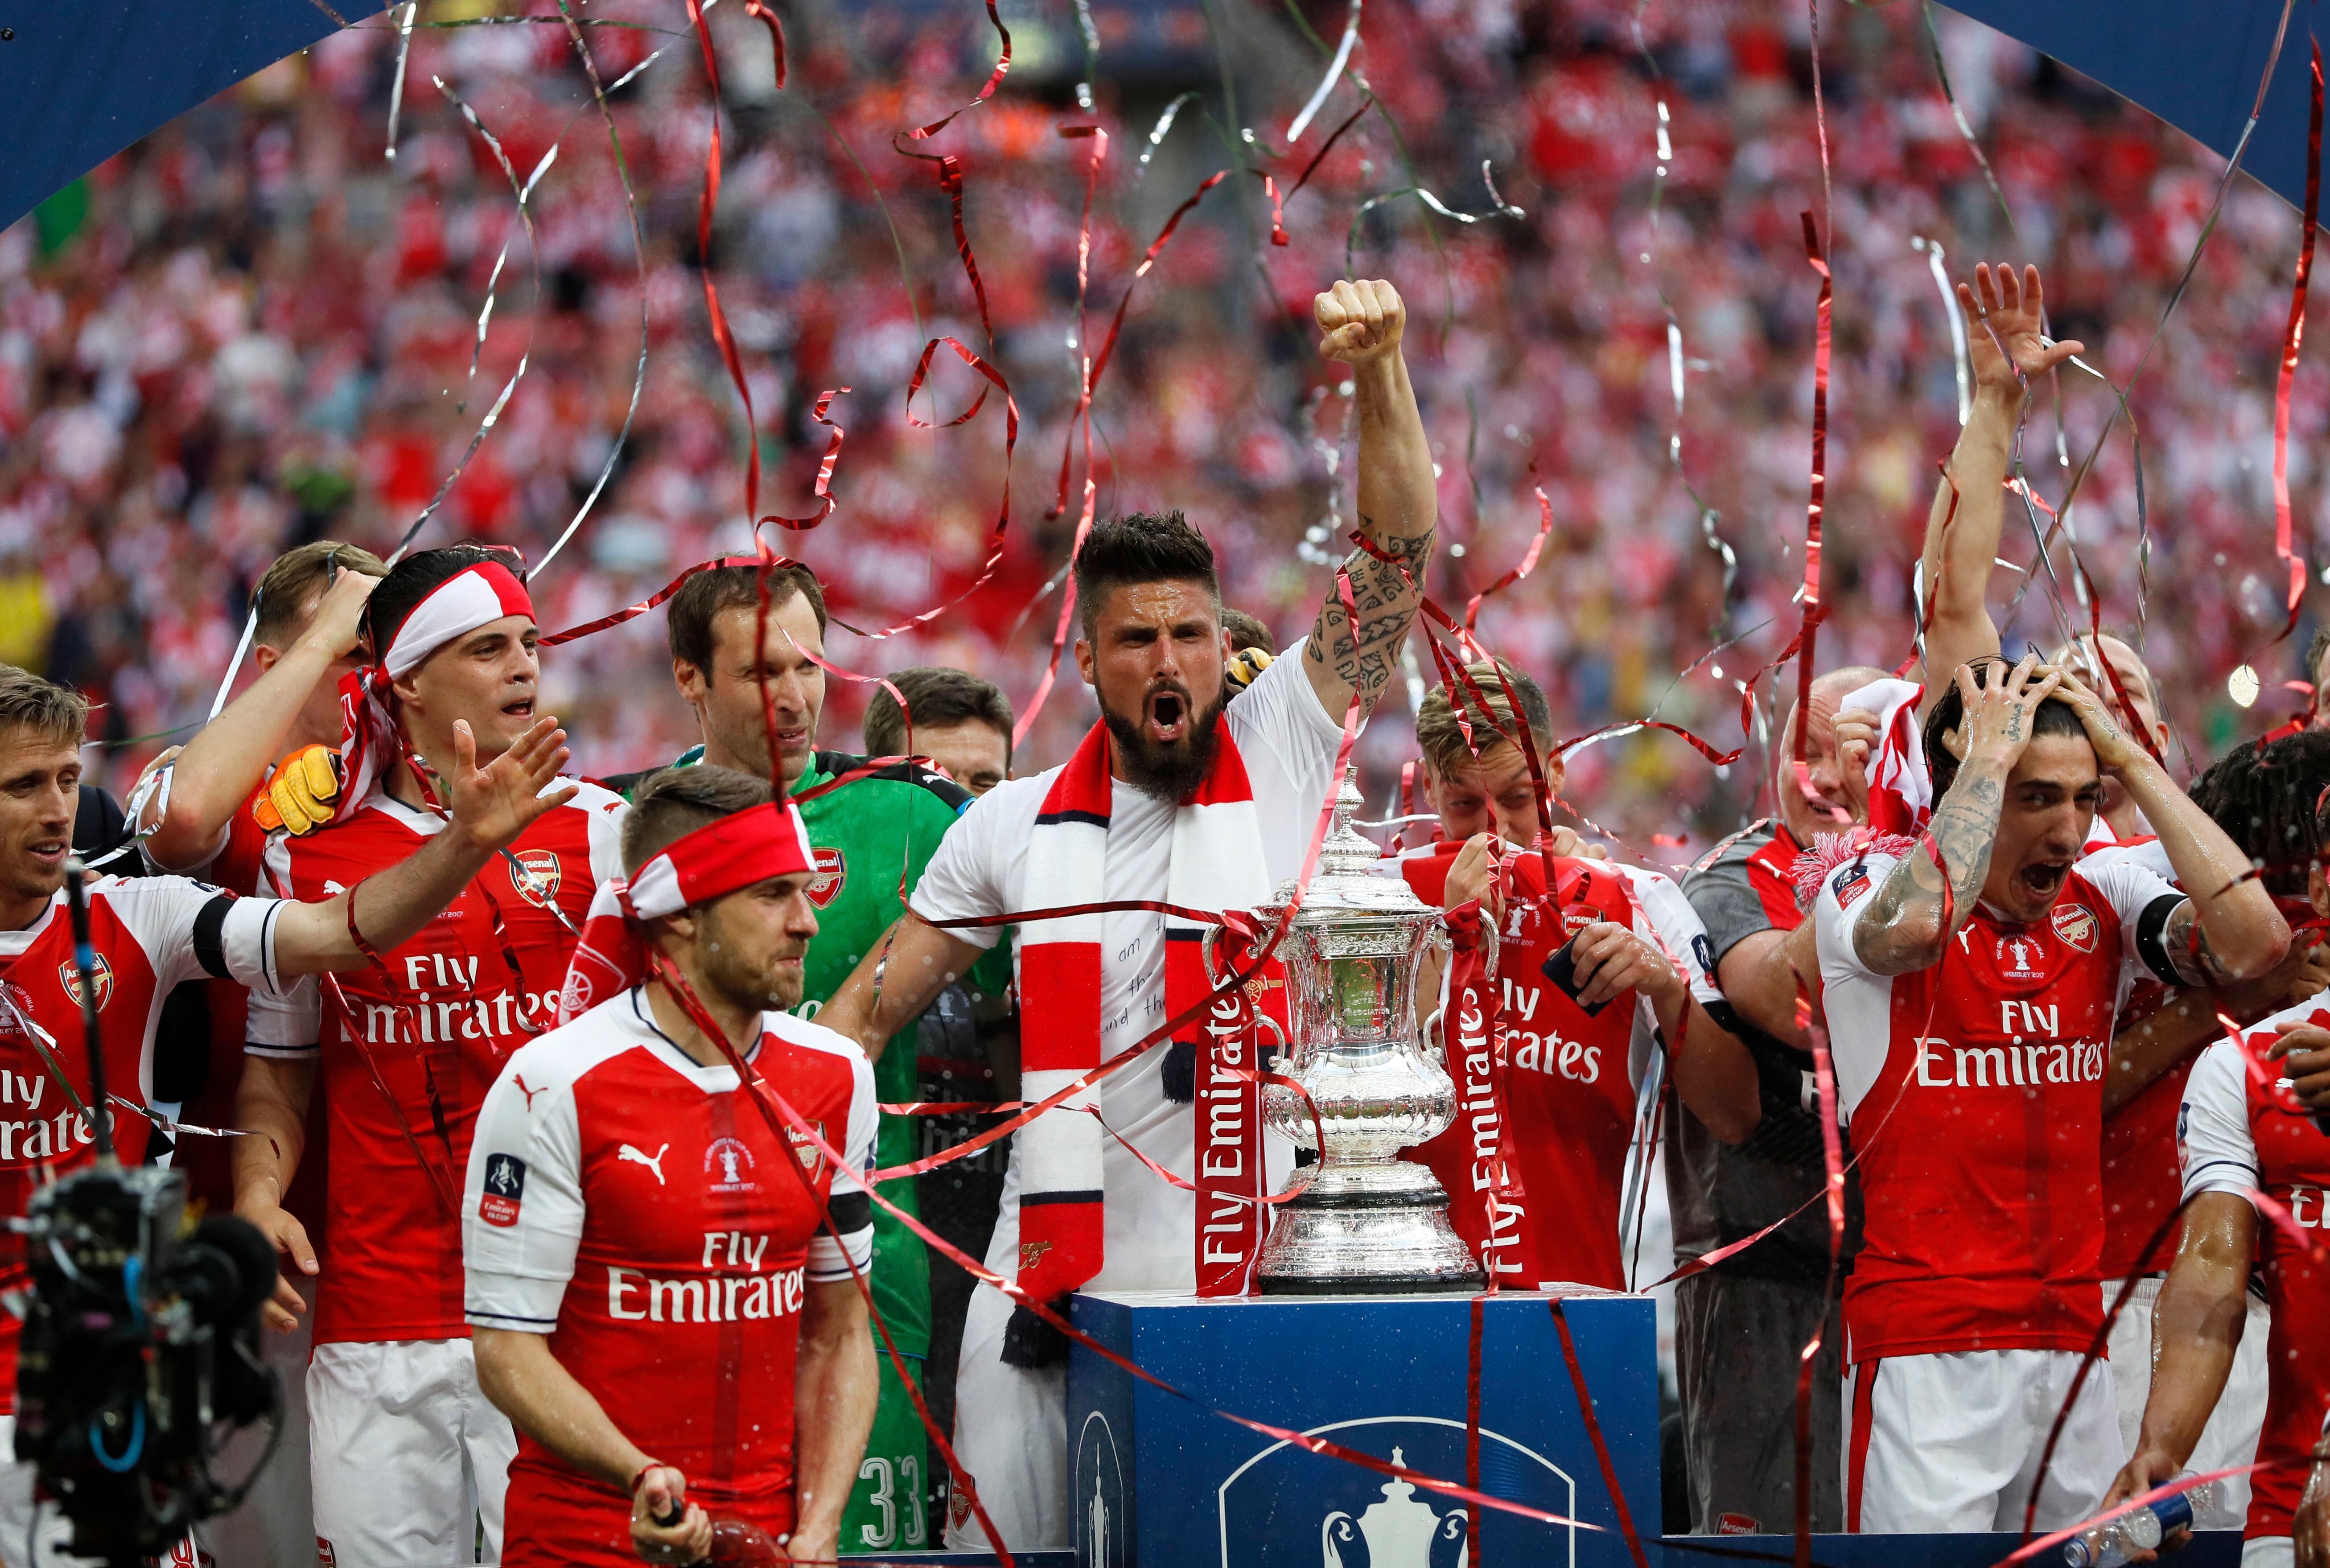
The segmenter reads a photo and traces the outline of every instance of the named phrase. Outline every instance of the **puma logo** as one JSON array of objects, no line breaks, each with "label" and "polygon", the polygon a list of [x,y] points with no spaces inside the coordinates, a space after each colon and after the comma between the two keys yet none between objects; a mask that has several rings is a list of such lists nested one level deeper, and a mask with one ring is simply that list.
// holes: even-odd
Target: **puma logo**
[{"label": "puma logo", "polygon": [[619,1147],[619,1161],[635,1163],[649,1168],[656,1176],[659,1185],[665,1185],[665,1178],[660,1167],[660,1161],[670,1147],[667,1141],[651,1158],[630,1144],[625,1143]]},{"label": "puma logo", "polygon": [[530,1114],[533,1099],[545,1091],[530,1088],[524,1083],[522,1075],[513,1075],[513,1085],[526,1097],[526,1104]]}]

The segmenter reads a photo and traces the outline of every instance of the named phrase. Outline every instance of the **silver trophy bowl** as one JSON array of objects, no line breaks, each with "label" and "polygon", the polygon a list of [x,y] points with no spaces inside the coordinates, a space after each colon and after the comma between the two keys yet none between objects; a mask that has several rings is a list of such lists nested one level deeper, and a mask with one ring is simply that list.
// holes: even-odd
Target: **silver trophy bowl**
[{"label": "silver trophy bowl", "polygon": [[[1441,912],[1424,904],[1400,877],[1381,874],[1379,848],[1351,826],[1362,804],[1354,771],[1346,777],[1312,883],[1276,953],[1286,971],[1293,1035],[1291,1062],[1282,1057],[1276,1071],[1302,1085],[1317,1114],[1316,1125],[1301,1098],[1279,1085],[1264,1086],[1264,1124],[1318,1156],[1316,1166],[1297,1167],[1289,1187],[1309,1180],[1308,1188],[1279,1205],[1255,1269],[1255,1288],[1264,1294],[1403,1294],[1478,1289],[1483,1274],[1448,1220],[1448,1196],[1429,1168],[1399,1154],[1444,1132],[1454,1119],[1456,1094],[1450,1074],[1420,1038],[1414,1005],[1418,971],[1426,945],[1444,940]],[[1255,915],[1274,925],[1294,896],[1291,881]],[[1211,931],[1205,946],[1209,974],[1216,968]]]}]

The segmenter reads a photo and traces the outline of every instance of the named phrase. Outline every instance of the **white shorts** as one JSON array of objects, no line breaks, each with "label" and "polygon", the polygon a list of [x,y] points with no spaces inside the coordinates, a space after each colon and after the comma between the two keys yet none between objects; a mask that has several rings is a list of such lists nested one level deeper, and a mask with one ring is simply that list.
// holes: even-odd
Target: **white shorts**
[{"label": "white shorts", "polygon": [[[2254,1459],[2268,1403],[2268,1340],[2270,1325],[2270,1308],[2254,1293],[2248,1293],[2246,1324],[2226,1384],[2184,1469],[2200,1474],[2247,1465]],[[2134,1452],[2149,1390],[2155,1308],[2163,1280],[2153,1277],[2139,1280],[2125,1309],[2112,1326],[2108,1349],[2115,1368],[2119,1425],[2125,1447]],[[2243,1474],[2217,1482],[2221,1501],[2196,1517],[2195,1526],[2204,1529],[2242,1529],[2250,1498],[2249,1477]],[[2116,1298],[2119,1281],[2108,1281],[2103,1288],[2106,1308]]]},{"label": "white shorts", "polygon": [[[472,1345],[467,1338],[317,1346],[307,1374],[316,1550],[319,1560],[334,1568],[451,1568],[499,1561],[504,1497],[516,1437],[507,1419],[488,1401],[478,1384]],[[481,1522],[485,1554],[477,1551]]]},{"label": "white shorts", "polygon": [[2241,1560],[2241,1568],[2294,1568],[2294,1537],[2286,1535],[2253,1538],[2244,1541]]},{"label": "white shorts", "polygon": [[[12,1457],[0,1465],[0,1564],[7,1568],[102,1568],[97,1560],[71,1555],[69,1550],[72,1526],[52,1503],[37,1507],[38,1525],[35,1528],[34,1466],[28,1462],[15,1462]],[[198,1557],[191,1536],[158,1561],[166,1568],[195,1568]],[[0,1415],[0,1456],[14,1456],[14,1414]],[[29,1543],[36,1555],[29,1561],[24,1554]]]},{"label": "white shorts", "polygon": [[[1013,1552],[1072,1549],[1066,1433],[1066,1365],[1029,1370],[1003,1364],[999,1355],[1014,1304],[998,1289],[975,1289],[967,1308],[957,1374],[954,1442],[958,1459],[972,1479],[980,1503],[1004,1540],[991,1545],[960,1497],[952,1501],[945,1542],[948,1549],[989,1552],[1002,1544]],[[1016,1205],[1007,1204],[999,1215],[986,1262],[998,1273],[1016,1273],[1018,1231]]]},{"label": "white shorts", "polygon": [[[1848,1369],[1843,1393],[1847,1429],[1844,1484],[1847,1530],[1867,1534],[2020,1532],[2048,1437],[2083,1357],[2076,1352],[2010,1348],[1868,1360]],[[2098,1360],[2090,1370],[2065,1423],[2040,1491],[2034,1526],[2047,1532],[2076,1523],[2092,1514],[2124,1462],[2109,1361]]]}]

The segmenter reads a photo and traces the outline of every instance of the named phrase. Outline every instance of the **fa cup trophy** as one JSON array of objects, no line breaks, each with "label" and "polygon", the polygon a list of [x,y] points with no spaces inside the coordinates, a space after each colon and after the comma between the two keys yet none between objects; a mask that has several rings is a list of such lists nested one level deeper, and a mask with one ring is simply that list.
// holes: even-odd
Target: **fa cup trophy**
[{"label": "fa cup trophy", "polygon": [[[1450,1223],[1447,1195],[1427,1167],[1399,1156],[1445,1130],[1455,1118],[1455,1089],[1450,1075],[1422,1043],[1415,1010],[1417,976],[1425,949],[1441,936],[1441,912],[1422,903],[1401,877],[1381,874],[1379,849],[1350,825],[1362,804],[1354,772],[1345,779],[1312,881],[1276,953],[1285,968],[1293,1034],[1291,1063],[1282,1059],[1277,1071],[1302,1086],[1317,1113],[1317,1127],[1301,1098],[1276,1084],[1264,1087],[1264,1123],[1318,1157],[1316,1166],[1298,1167],[1291,1181],[1309,1187],[1279,1206],[1255,1269],[1256,1289],[1266,1294],[1392,1294],[1476,1289],[1484,1276]],[[1274,925],[1293,898],[1291,881],[1256,915]],[[1205,948],[1209,973],[1215,966],[1210,932]]]}]

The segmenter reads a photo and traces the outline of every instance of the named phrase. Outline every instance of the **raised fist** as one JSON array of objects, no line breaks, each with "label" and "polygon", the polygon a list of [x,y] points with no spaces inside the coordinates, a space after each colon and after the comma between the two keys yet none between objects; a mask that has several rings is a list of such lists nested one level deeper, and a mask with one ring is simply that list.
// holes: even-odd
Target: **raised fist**
[{"label": "raised fist", "polygon": [[1321,352],[1324,357],[1358,366],[1397,354],[1405,325],[1405,304],[1391,284],[1382,280],[1340,281],[1314,298],[1314,316],[1322,333]]}]

